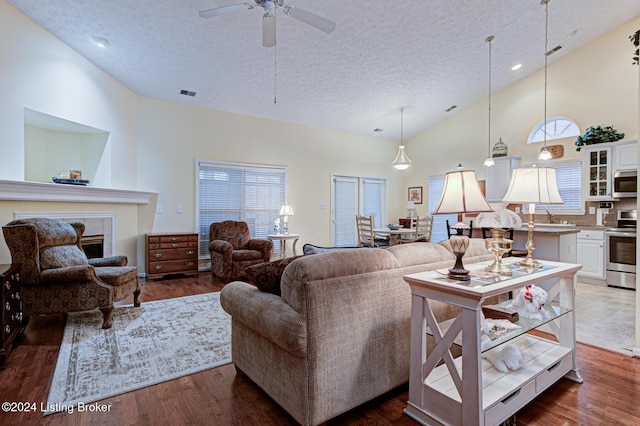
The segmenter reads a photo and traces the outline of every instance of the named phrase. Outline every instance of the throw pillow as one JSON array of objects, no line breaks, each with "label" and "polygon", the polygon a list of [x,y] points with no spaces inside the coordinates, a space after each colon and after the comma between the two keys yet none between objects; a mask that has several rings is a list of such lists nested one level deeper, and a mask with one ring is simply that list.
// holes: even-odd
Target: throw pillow
[{"label": "throw pillow", "polygon": [[245,269],[246,274],[250,283],[254,284],[261,291],[271,293],[280,296],[281,294],[281,290],[280,285],[283,272],[286,266],[294,260],[302,256],[295,256],[271,262],[263,263],[251,266]]}]

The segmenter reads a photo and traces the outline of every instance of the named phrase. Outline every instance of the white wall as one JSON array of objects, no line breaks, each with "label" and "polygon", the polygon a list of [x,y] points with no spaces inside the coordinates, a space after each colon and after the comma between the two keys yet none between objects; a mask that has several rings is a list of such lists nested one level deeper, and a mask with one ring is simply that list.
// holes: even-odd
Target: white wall
[{"label": "white wall", "polygon": [[27,108],[110,132],[111,136],[107,146],[112,158],[119,159],[109,165],[110,186],[114,188],[133,189],[137,186],[137,163],[136,152],[137,130],[137,96],[3,0],[0,3],[0,36],[4,42],[0,44],[0,129],[0,179],[13,180],[24,180],[24,108]]}]

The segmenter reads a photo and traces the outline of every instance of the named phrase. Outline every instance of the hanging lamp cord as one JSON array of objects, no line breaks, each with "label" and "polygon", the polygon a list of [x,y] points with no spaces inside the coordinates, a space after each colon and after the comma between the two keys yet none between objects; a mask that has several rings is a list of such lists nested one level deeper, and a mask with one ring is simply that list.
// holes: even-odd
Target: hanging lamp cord
[{"label": "hanging lamp cord", "polygon": [[401,110],[401,144],[399,145],[403,146],[403,117],[404,107],[402,107]]},{"label": "hanging lamp cord", "polygon": [[545,52],[544,75],[544,147],[546,150],[547,134],[547,77],[548,55],[548,4],[549,0],[542,0],[545,1]]},{"label": "hanging lamp cord", "polygon": [[489,78],[489,82],[488,111],[488,156],[491,157],[491,97],[492,89],[491,91],[492,71],[492,41],[494,38],[494,36],[489,36],[486,40],[489,44],[489,73],[488,71]]},{"label": "hanging lamp cord", "polygon": [[[274,104],[277,104],[277,41],[274,47],[274,100]],[[274,16],[275,26],[277,30],[277,15],[274,9]],[[276,33],[276,41],[277,39],[277,31]]]}]

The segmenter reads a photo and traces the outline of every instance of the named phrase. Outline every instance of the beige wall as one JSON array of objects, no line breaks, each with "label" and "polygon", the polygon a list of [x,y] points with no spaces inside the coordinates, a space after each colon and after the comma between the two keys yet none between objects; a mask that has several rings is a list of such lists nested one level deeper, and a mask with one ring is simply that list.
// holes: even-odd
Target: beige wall
[{"label": "beige wall", "polygon": [[[389,179],[389,204],[403,210],[407,190],[401,186],[401,173],[389,166],[398,150],[395,142],[323,129],[271,121],[141,97],[139,101],[139,174],[141,187],[158,192],[158,204],[162,206],[164,213],[155,215],[153,226],[154,232],[177,231],[193,231],[195,227],[195,160],[223,161],[288,166],[287,200],[293,207],[296,214],[290,218],[290,231],[302,234],[300,245],[307,241],[324,246],[330,243],[331,214],[330,209],[330,173],[352,174]],[[183,214],[176,214],[176,205],[182,206]],[[324,203],[327,209],[319,208]],[[390,211],[394,216],[399,213]]]},{"label": "beige wall", "polygon": [[[577,122],[582,132],[588,127],[594,125],[611,125],[626,135],[624,140],[637,139],[638,129],[638,67],[630,64],[634,48],[627,38],[640,27],[639,17],[615,30],[550,64],[548,68],[547,117],[566,116]],[[486,99],[407,142],[407,148],[416,166],[408,170],[405,186],[427,185],[427,175],[440,174],[454,169],[459,162],[467,168],[475,169],[479,180],[484,178],[485,172],[482,164],[488,153],[487,127],[488,123],[488,105]],[[542,69],[530,76],[492,95],[491,146],[501,137],[507,143],[510,155],[522,156],[522,163],[535,162],[542,143],[527,145],[527,138],[532,128],[544,119],[544,75]],[[575,137],[548,142],[549,145],[564,144],[564,159],[581,158],[584,151],[575,152]],[[418,208],[418,214],[426,214],[426,204]]]}]

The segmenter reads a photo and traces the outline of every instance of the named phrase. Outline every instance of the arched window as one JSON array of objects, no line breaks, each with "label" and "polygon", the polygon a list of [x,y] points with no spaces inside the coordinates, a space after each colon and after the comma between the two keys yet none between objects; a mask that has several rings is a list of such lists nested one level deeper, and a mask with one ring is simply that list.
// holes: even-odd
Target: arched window
[{"label": "arched window", "polygon": [[[572,120],[568,118],[559,116],[546,119],[547,124],[546,129],[547,134],[546,139],[547,141],[551,140],[577,136],[581,135],[578,125]],[[544,141],[545,122],[542,121],[534,127],[528,138],[528,143],[535,143]]]}]

